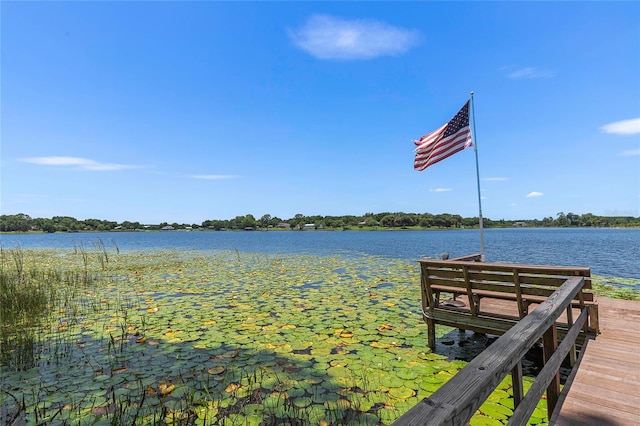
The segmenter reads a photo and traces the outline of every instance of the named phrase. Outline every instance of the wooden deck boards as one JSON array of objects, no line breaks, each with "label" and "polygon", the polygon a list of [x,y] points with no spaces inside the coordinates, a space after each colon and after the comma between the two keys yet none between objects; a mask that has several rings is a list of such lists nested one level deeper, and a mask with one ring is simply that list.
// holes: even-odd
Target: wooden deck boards
[{"label": "wooden deck boards", "polygon": [[[621,426],[640,425],[640,301],[627,301],[599,297],[597,301],[599,306],[599,317],[601,334],[594,340],[588,340],[581,359],[579,368],[567,383],[568,393],[561,395],[559,406],[549,424],[557,426]],[[515,315],[517,311],[513,303],[500,300],[483,299],[481,306],[483,311]],[[458,301],[466,303],[466,299],[459,297]],[[559,321],[567,321],[564,314]],[[538,305],[532,305],[530,311],[534,309]]]},{"label": "wooden deck boards", "polygon": [[559,407],[554,414],[550,423],[557,426],[597,425],[610,426],[640,425],[640,332],[637,327],[640,323],[640,302],[598,298],[601,333],[595,340],[588,341],[577,371],[567,384],[568,392],[562,395]]}]

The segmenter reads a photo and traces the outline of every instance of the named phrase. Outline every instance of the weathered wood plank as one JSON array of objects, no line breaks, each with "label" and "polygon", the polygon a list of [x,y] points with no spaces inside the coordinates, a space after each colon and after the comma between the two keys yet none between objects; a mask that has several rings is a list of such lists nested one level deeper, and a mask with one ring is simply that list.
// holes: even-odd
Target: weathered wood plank
[{"label": "weathered wood plank", "polygon": [[472,254],[470,255],[462,256],[454,258],[448,259],[451,261],[470,261],[479,262],[483,259],[481,254]]},{"label": "weathered wood plank", "polygon": [[[564,309],[552,319],[552,333],[547,335],[545,348],[553,348],[546,351],[545,359],[550,360],[558,337],[564,338],[572,322],[574,310],[582,315],[585,333],[581,334],[578,340],[574,338],[571,343],[582,345],[586,336],[597,331],[597,306],[593,301],[593,294],[583,291],[591,287],[590,268],[497,264],[452,260],[442,261],[420,260],[421,278],[423,305],[424,318],[427,323],[429,346],[435,349],[435,325],[439,324],[484,333],[507,335],[521,323],[517,321],[533,314],[544,316],[547,305],[567,283],[577,279],[581,286],[572,293]],[[433,414],[446,413],[447,422],[466,422],[474,412],[468,412],[476,401],[466,400],[467,405],[454,404],[451,408],[449,400],[437,401],[435,393],[431,398],[420,403],[409,412],[423,409],[430,413],[429,423],[434,423]],[[556,369],[546,383],[550,413],[559,396],[559,376]],[[466,298],[466,306],[441,303],[440,298],[443,293],[467,296],[456,300],[458,304]],[[528,417],[540,398],[524,397],[519,412],[530,411],[522,417]],[[504,300],[514,303],[499,307],[491,300]],[[511,369],[514,378],[518,378],[518,371]],[[571,360],[573,365],[576,357],[574,351]],[[414,419],[420,424],[420,414]],[[557,320],[564,316],[566,323]],[[589,322],[585,321],[587,311],[589,315]],[[589,309],[585,310],[585,303],[590,304]],[[542,334],[534,340],[540,341]],[[497,348],[495,342],[491,348]]]},{"label": "weathered wood plank", "polygon": [[638,363],[640,360],[640,354],[638,351],[640,347],[633,348],[633,343],[640,342],[640,337],[632,337],[631,335],[625,340],[611,339],[610,333],[606,330],[603,332],[604,338],[591,342],[590,341],[591,348],[587,356],[592,356],[595,358],[620,360],[627,357],[630,362]]},{"label": "weathered wood plank", "polygon": [[[583,323],[587,320],[588,313],[585,310],[579,317],[574,325],[568,332],[566,337],[554,352],[549,355],[546,353],[551,352],[549,348],[545,349],[545,365],[539,373],[534,382],[525,396],[526,406],[518,408],[510,419],[508,424],[514,426],[526,424],[532,413],[535,409],[538,402],[544,393],[544,389],[548,384],[547,393],[548,412],[552,414],[560,396],[560,390],[559,369],[563,361],[571,349],[575,340],[579,333]],[[550,331],[545,332],[543,339],[544,344],[554,346],[557,340],[557,336],[555,326],[551,326]]]},{"label": "weathered wood plank", "polygon": [[[424,311],[425,321],[429,322],[433,321],[438,324],[483,333],[487,333],[497,335],[501,335],[519,321],[516,308],[514,304],[498,303],[499,301],[490,304],[486,304],[483,312],[476,317],[472,316],[467,308],[449,307],[443,306],[437,309]],[[559,318],[558,325],[559,336],[563,338],[568,328],[564,320],[566,313],[564,312]],[[581,335],[578,340],[579,347],[583,343],[585,336]],[[502,312],[505,314],[498,314],[493,312]],[[431,333],[429,339],[431,345]],[[536,305],[534,309],[541,305]],[[435,348],[435,338],[433,342]]]},{"label": "weathered wood plank", "polygon": [[584,284],[584,278],[571,278],[534,311],[516,324],[438,390],[429,398],[423,400],[398,419],[394,424],[399,425],[425,425],[425,419],[429,419],[429,424],[438,425],[454,425],[465,424],[505,376],[510,373],[531,346],[540,339],[545,331],[549,329]]},{"label": "weathered wood plank", "polygon": [[[623,381],[627,381],[635,382],[640,390],[640,363],[638,359],[640,356],[637,352],[629,352],[618,357],[618,352],[614,352],[595,350],[591,345],[590,341],[588,347],[585,351],[584,359],[589,368],[581,370],[580,374],[588,375],[597,381],[599,376],[616,377]],[[629,347],[629,351],[637,350],[637,348]]]},{"label": "weathered wood plank", "polygon": [[[640,389],[638,373],[632,371],[622,366],[621,367],[625,374],[621,374],[619,370],[614,367],[608,367],[602,363],[594,363],[588,359],[584,362],[587,367],[580,372],[579,380],[586,385],[591,385],[600,386],[604,389],[609,389],[613,390],[624,389],[636,393],[640,396]],[[576,387],[581,386],[581,384],[576,384]],[[629,367],[634,368],[634,366]]]},{"label": "weathered wood plank", "polygon": [[474,296],[469,278],[468,268],[463,267],[463,275],[465,283],[467,295],[468,305],[471,311],[471,315],[474,317],[478,316],[479,302],[474,299]]},{"label": "weathered wood plank", "polygon": [[611,426],[627,426],[639,424],[637,416],[628,413],[624,411],[610,410],[605,407],[600,407],[596,404],[577,400],[573,400],[565,404],[569,412],[556,419],[552,418],[550,424],[554,426],[598,426],[602,425]]},{"label": "weathered wood plank", "polygon": [[616,410],[625,411],[633,414],[640,415],[640,395],[637,394],[638,386],[620,386],[619,383],[612,383],[602,377],[599,383],[588,384],[582,383],[575,383],[570,390],[572,398],[584,401],[598,404],[604,407],[608,407]]},{"label": "weathered wood plank", "polygon": [[[560,267],[478,263],[473,265],[455,260],[446,262],[429,261],[429,266],[421,264],[422,272],[431,274],[431,283],[440,287],[436,289],[435,294],[448,292],[452,294],[475,293],[468,303],[468,308],[462,307],[458,309],[457,318],[465,323],[465,328],[480,332],[483,327],[503,329],[510,324],[503,317],[521,317],[523,310],[514,303],[507,303],[518,299],[518,282],[520,286],[519,294],[523,303],[527,302],[531,316],[543,306],[546,295],[568,276],[582,276],[584,281],[583,289],[576,294],[571,309],[562,315],[569,324],[578,313],[583,316],[583,308],[588,307],[588,320],[585,331],[602,332],[597,341],[589,341],[578,360],[580,368],[572,374],[559,399],[559,404],[551,419],[551,424],[561,425],[598,424],[617,425],[640,424],[640,359],[640,328],[628,325],[640,323],[640,303],[604,299],[606,315],[602,317],[591,288],[590,268]],[[431,398],[424,400],[414,408],[430,413],[428,424],[441,424],[464,423],[472,410],[468,407],[452,401],[434,399],[435,393]],[[432,311],[432,322],[456,326],[454,310],[446,311],[446,306],[441,306],[437,313]],[[483,300],[482,309],[475,318],[470,308],[476,300]],[[454,413],[453,421],[441,422],[444,413]],[[476,386],[482,377],[472,376],[471,387]],[[419,416],[414,418],[415,423],[405,424],[427,424]],[[567,330],[559,326],[558,334],[561,339]],[[465,267],[467,272],[465,276],[460,275]],[[498,325],[495,321],[506,321]],[[495,349],[497,341],[490,347]],[[490,292],[501,293],[496,296]]]},{"label": "weathered wood plank", "polygon": [[622,351],[629,349],[629,343],[633,343],[637,344],[640,343],[640,333],[628,333],[629,324],[640,324],[640,320],[636,321],[632,320],[627,323],[627,329],[625,330],[611,329],[610,327],[606,330],[609,335],[607,338],[607,342],[605,346],[611,350],[621,350],[617,348],[622,348]]},{"label": "weathered wood plank", "polygon": [[[569,402],[565,402],[567,408],[571,407],[573,414],[577,410],[588,413],[594,417],[609,419],[613,419],[616,418],[625,421],[624,426],[639,425],[638,421],[640,420],[640,414],[635,411],[633,406],[628,406],[620,405],[616,408],[601,404],[604,401],[608,401],[608,398],[603,398],[601,394],[601,399],[582,399],[574,398]],[[598,424],[609,425],[609,423],[600,423]]]},{"label": "weathered wood plank", "polygon": [[573,374],[563,390],[560,403],[551,418],[550,424],[557,426],[572,426],[589,424],[624,425],[640,425],[640,335],[632,327],[637,324],[640,317],[640,302],[616,300],[604,298],[599,299],[601,318],[601,333],[596,340],[589,341],[583,350],[578,370]]},{"label": "weathered wood plank", "polygon": [[511,372],[512,382],[512,394],[514,402],[514,407],[517,408],[522,401],[525,395],[523,385],[523,377],[522,362],[518,362]]},{"label": "weathered wood plank", "polygon": [[[583,276],[583,274],[590,274],[590,268],[586,267],[563,266],[543,265],[532,265],[501,263],[492,263],[478,262],[482,269],[498,271],[503,270],[509,270],[515,267],[520,269],[524,273],[530,273],[554,275],[558,275]],[[440,260],[422,259],[417,262],[431,265],[435,267],[444,268],[449,268],[453,266],[460,266],[471,263],[467,262],[454,260]]]}]

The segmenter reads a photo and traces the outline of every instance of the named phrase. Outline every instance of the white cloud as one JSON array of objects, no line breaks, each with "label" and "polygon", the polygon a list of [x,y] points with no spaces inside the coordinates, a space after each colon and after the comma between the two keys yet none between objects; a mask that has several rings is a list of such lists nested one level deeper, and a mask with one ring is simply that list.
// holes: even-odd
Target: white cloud
[{"label": "white cloud", "polygon": [[488,178],[483,178],[480,180],[487,181],[507,181],[511,179],[507,177],[490,177]]},{"label": "white cloud", "polygon": [[20,161],[33,164],[50,166],[65,167],[72,167],[79,170],[98,171],[112,171],[129,169],[142,168],[146,166],[109,163],[102,163],[89,159],[77,157],[55,156],[51,156],[49,157],[33,157],[21,159]]},{"label": "white cloud", "polygon": [[369,59],[381,56],[392,56],[404,53],[417,44],[419,37],[418,31],[394,27],[383,22],[372,20],[347,20],[325,15],[314,15],[297,31],[289,30],[289,35],[297,46],[319,59],[337,59],[348,60]]},{"label": "white cloud", "polygon": [[508,78],[513,79],[537,79],[550,78],[556,75],[553,72],[533,67],[520,67],[508,66],[501,69],[506,72]]},{"label": "white cloud", "polygon": [[623,120],[607,124],[601,127],[602,132],[606,133],[619,134],[635,134],[640,133],[640,118],[633,119]]},{"label": "white cloud", "polygon": [[206,174],[208,175],[188,175],[188,177],[196,179],[210,180],[214,180],[231,179],[239,177],[240,176],[232,175],[210,175]]},{"label": "white cloud", "polygon": [[540,197],[544,195],[542,192],[537,192],[533,191],[535,192],[531,192],[525,196],[528,198],[537,197]]},{"label": "white cloud", "polygon": [[453,190],[450,188],[437,188],[435,189],[430,189],[430,192],[448,192]]},{"label": "white cloud", "polygon": [[634,150],[628,150],[624,151],[619,155],[624,156],[640,156],[640,149],[636,149]]}]

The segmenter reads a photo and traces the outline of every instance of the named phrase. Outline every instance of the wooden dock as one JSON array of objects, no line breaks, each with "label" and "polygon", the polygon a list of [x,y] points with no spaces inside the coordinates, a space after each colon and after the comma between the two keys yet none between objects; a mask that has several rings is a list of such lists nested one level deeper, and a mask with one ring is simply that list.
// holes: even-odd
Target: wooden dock
[{"label": "wooden dock", "polygon": [[598,297],[601,334],[594,340],[589,340],[581,357],[579,367],[567,381],[568,392],[563,392],[550,422],[551,425],[562,426],[594,425],[603,426],[617,426],[640,425],[640,327],[640,302],[610,299]]},{"label": "wooden dock", "polygon": [[[629,301],[598,297],[600,334],[593,340],[588,339],[582,348],[576,365],[559,395],[549,422],[550,426],[623,426],[640,425],[640,301]],[[400,426],[466,424],[482,401],[502,378],[504,373],[490,383],[488,372],[509,370],[511,366],[495,365],[498,361],[503,363],[512,358],[508,352],[513,350],[514,342],[520,341],[526,330],[511,330],[504,335],[513,334],[501,345],[501,337],[471,361],[468,365],[430,397],[423,400],[398,419],[394,424]],[[486,300],[485,309],[507,309],[509,304],[501,300]],[[522,328],[523,322],[536,324],[541,318],[533,318],[541,306],[534,306],[531,314],[512,328]],[[519,417],[514,422],[515,412],[510,424],[518,425],[526,422]],[[470,400],[475,404],[471,407],[466,406]],[[496,358],[492,352],[504,355]],[[541,371],[536,380],[545,375]],[[527,394],[533,393],[534,384]],[[544,389],[535,394],[542,396]],[[511,338],[515,336],[519,336],[515,341]],[[481,371],[482,380],[478,379]]]}]

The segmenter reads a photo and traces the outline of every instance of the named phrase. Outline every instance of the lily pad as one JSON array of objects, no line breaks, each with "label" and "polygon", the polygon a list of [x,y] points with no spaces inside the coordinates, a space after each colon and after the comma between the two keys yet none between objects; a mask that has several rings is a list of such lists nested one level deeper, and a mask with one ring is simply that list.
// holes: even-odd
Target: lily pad
[{"label": "lily pad", "polygon": [[380,378],[380,384],[388,388],[399,388],[403,386],[404,386],[404,379],[403,381],[400,377],[389,375],[385,375]]},{"label": "lily pad", "polygon": [[403,400],[411,397],[415,395],[416,393],[414,390],[403,386],[404,387],[390,388],[389,393],[390,396],[396,399],[400,399]]},{"label": "lily pad", "polygon": [[[37,388],[44,386],[55,395],[82,402],[93,397],[103,398],[85,408],[108,406],[113,393],[129,403],[118,408],[124,423],[133,420],[134,410],[145,397],[136,422],[157,422],[164,406],[179,422],[186,412],[193,413],[201,424],[252,423],[258,415],[284,421],[306,414],[304,421],[350,424],[359,420],[364,424],[387,423],[400,416],[421,395],[434,390],[465,364],[430,352],[426,345],[426,328],[412,312],[419,308],[418,268],[411,262],[357,255],[345,256],[265,255],[220,251],[203,253],[169,250],[115,253],[99,286],[72,290],[79,296],[55,311],[43,339],[42,363],[30,373],[0,371],[0,379],[35,400],[44,400]],[[59,270],[85,268],[79,255],[36,255],[37,263],[46,259]],[[497,393],[490,402],[500,403],[505,394]],[[102,266],[95,263],[95,273],[102,273]],[[53,416],[55,407],[43,409]],[[375,298],[368,297],[375,284]],[[58,328],[62,323],[68,328],[62,332]],[[162,393],[158,383],[166,384]]]},{"label": "lily pad", "polygon": [[490,402],[484,402],[479,409],[480,412],[491,418],[501,420],[506,419],[512,415],[514,411],[502,405],[496,403]]},{"label": "lily pad", "polygon": [[490,417],[479,415],[475,415],[477,416],[472,417],[469,422],[470,426],[502,426],[503,424],[501,421],[494,419]]}]

